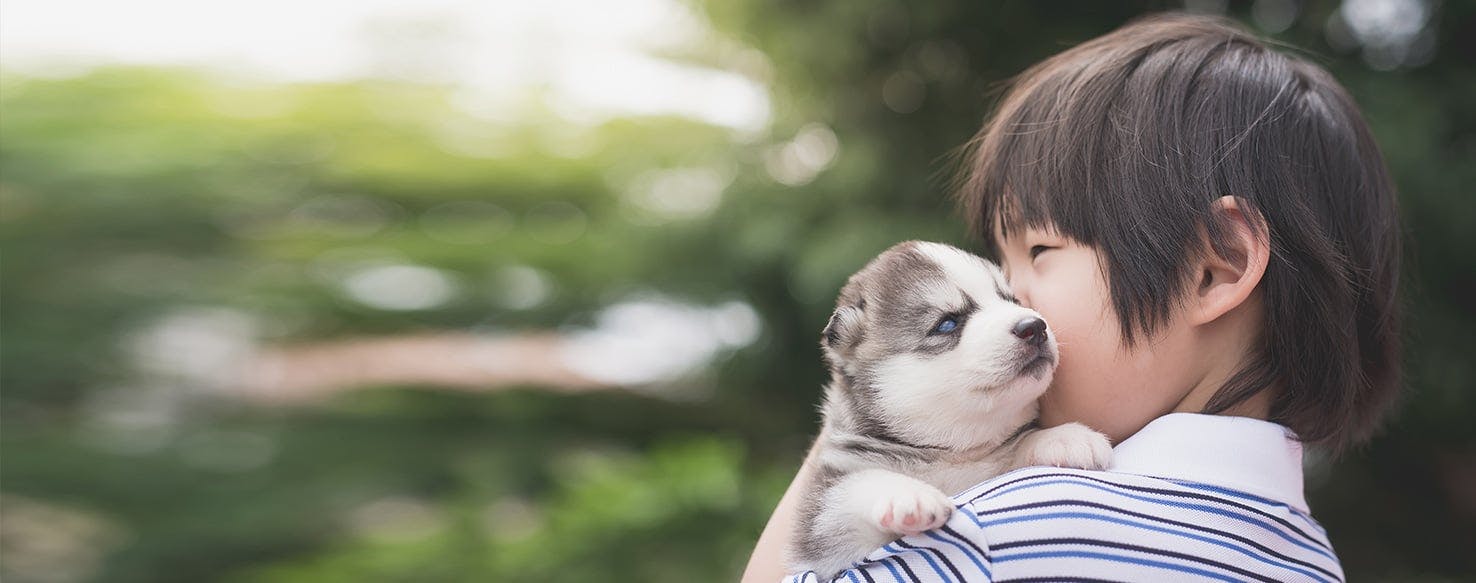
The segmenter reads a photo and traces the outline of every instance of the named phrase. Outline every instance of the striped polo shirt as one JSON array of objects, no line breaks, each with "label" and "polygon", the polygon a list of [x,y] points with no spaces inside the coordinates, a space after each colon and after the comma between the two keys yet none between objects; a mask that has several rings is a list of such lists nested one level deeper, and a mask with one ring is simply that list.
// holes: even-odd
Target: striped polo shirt
[{"label": "striped polo shirt", "polygon": [[[1290,430],[1272,422],[1242,417],[1174,413],[1158,418],[1114,448],[1114,459],[1107,472],[1032,466],[1004,474],[953,496],[957,509],[943,527],[888,543],[833,580],[848,582],[1205,581],[1327,582],[1344,581],[1340,563],[1322,527],[1312,518],[1303,494],[1302,446]],[[790,575],[785,582],[819,583],[810,572]]]}]

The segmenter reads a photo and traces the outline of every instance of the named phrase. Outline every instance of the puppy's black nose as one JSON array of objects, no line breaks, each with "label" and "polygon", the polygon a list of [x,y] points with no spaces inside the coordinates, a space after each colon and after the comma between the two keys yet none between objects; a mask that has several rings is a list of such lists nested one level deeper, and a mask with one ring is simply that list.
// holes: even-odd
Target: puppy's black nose
[{"label": "puppy's black nose", "polygon": [[1035,317],[1028,317],[1018,322],[1013,328],[1012,332],[1015,336],[1035,346],[1039,346],[1043,344],[1047,336],[1046,324],[1042,319]]}]

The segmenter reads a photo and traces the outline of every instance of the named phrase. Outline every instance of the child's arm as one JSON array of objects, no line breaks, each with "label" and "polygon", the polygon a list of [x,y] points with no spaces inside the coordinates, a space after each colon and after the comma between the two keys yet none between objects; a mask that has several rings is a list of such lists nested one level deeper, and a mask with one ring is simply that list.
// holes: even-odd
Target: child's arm
[{"label": "child's arm", "polygon": [[742,583],[773,583],[782,579],[787,573],[785,561],[785,551],[792,537],[800,500],[810,479],[815,456],[818,449],[815,444],[819,443],[825,432],[822,427],[821,435],[816,438],[799,470],[777,506],[755,546],[743,576]]}]

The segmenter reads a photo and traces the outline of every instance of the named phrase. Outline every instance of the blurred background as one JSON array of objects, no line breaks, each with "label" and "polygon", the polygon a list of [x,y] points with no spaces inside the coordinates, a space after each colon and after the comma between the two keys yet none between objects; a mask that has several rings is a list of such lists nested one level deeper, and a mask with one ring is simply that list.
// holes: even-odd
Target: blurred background
[{"label": "blurred background", "polygon": [[94,581],[734,581],[815,430],[823,371],[816,342],[843,279],[890,243],[912,237],[970,244],[945,195],[948,155],[980,126],[997,82],[1048,56],[1153,10],[1226,13],[1329,68],[1359,100],[1395,172],[1408,231],[1409,393],[1382,437],[1340,460],[1308,456],[1308,495],[1353,580],[1434,581],[1476,578],[1476,342],[1476,196],[1476,4],[1465,0],[1288,0],[1159,2],[793,1],[735,0],[361,1],[6,0],[0,7],[0,383],[0,578],[8,583]]}]

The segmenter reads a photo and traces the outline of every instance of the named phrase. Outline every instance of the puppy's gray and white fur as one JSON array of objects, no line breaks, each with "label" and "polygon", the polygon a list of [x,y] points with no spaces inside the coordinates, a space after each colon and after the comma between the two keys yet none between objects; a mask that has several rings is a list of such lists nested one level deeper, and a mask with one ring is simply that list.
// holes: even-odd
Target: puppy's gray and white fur
[{"label": "puppy's gray and white fur", "polygon": [[938,243],[907,241],[887,250],[850,278],[822,335],[821,346],[832,373],[822,407],[825,424],[817,443],[817,463],[801,505],[788,556],[792,571],[813,570],[825,581],[891,540],[938,527],[956,510],[949,495],[1020,466],[1047,465],[1098,469],[1106,467],[1112,451],[1106,436],[1075,422],[1047,429],[1038,429],[1036,400],[1051,382],[1059,352],[1052,333],[1036,324],[1037,334],[1023,332],[1041,315],[1018,304],[996,265],[959,249]]}]

